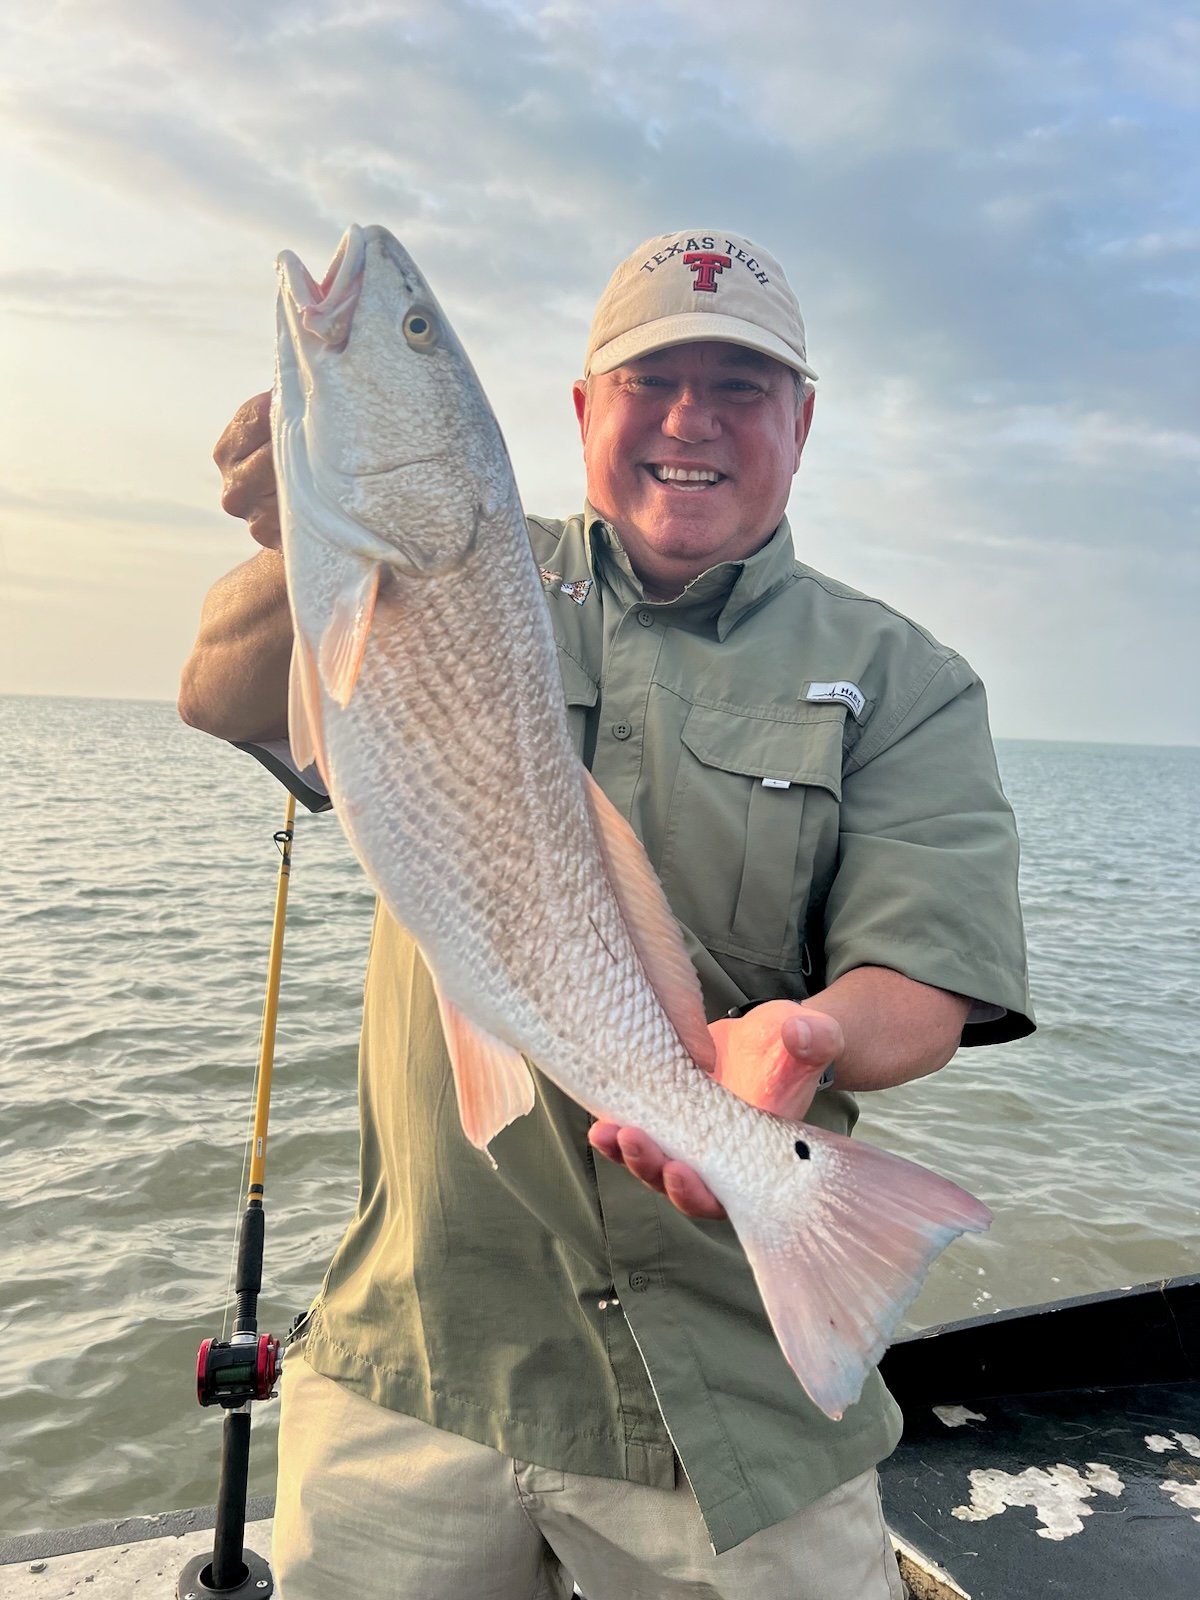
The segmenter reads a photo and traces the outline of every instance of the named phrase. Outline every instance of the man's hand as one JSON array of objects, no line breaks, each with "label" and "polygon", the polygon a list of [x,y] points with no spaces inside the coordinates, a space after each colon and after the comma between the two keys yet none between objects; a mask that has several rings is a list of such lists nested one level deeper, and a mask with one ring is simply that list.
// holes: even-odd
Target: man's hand
[{"label": "man's hand", "polygon": [[276,479],[270,431],[270,395],[268,391],[249,399],[238,409],[215,446],[213,458],[222,474],[221,506],[229,514],[247,521],[251,536],[265,548],[280,550],[281,540]]},{"label": "man's hand", "polygon": [[263,548],[215,583],[205,600],[196,642],[182,670],[178,706],[182,720],[217,737],[238,742],[281,739],[287,737],[287,704],[292,628],[282,555],[277,490],[270,431],[270,393],[255,395],[238,409],[214,448],[213,458],[222,474],[222,505],[225,511],[248,522],[250,534]]},{"label": "man's hand", "polygon": [[[718,1052],[713,1076],[728,1089],[759,1108],[795,1121],[803,1117],[813,1098],[820,1075],[838,1057],[845,1043],[841,1026],[836,1018],[782,999],[757,1006],[741,1018],[720,1020],[708,1026]],[[598,1153],[628,1168],[640,1180],[667,1197],[686,1216],[715,1220],[726,1217],[724,1208],[691,1167],[669,1159],[642,1130],[599,1121],[589,1131],[589,1142]]]},{"label": "man's hand", "polygon": [[[884,967],[861,967],[850,970],[804,1003],[777,1001],[755,1007],[745,1017],[710,1023],[718,1057],[713,1076],[753,1105],[791,1119],[804,1117],[824,1067],[836,1061],[839,1087],[855,1092],[895,1086],[938,1070],[951,1059],[960,1042],[971,1004],[966,997],[924,984]],[[682,1163],[669,1161],[641,1130],[597,1122],[588,1134],[593,1147],[667,1197],[688,1216],[719,1219],[726,1213],[695,1172]]]}]

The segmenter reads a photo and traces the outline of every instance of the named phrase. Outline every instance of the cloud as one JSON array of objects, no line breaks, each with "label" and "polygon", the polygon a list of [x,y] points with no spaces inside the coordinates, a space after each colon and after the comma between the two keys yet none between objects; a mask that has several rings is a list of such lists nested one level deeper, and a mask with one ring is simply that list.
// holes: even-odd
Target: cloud
[{"label": "cloud", "polygon": [[1072,415],[1037,406],[1017,407],[995,437],[998,444],[1030,447],[1063,464],[1104,470],[1123,458],[1133,457],[1146,466],[1163,468],[1200,462],[1200,432],[1158,429],[1112,412],[1098,410]]},{"label": "cloud", "polygon": [[[673,0],[415,0],[393,3],[276,0],[250,9],[227,0],[74,0],[51,8],[27,2],[10,13],[4,112],[13,150],[36,150],[79,192],[116,196],[133,232],[126,249],[73,256],[70,222],[54,217],[16,235],[0,302],[37,322],[89,323],[87,355],[100,372],[103,334],[140,322],[160,341],[152,371],[160,393],[175,379],[161,357],[172,326],[190,337],[173,356],[198,412],[219,386],[191,335],[213,336],[213,365],[269,351],[269,259],[286,244],[319,270],[349,220],[385,222],[414,250],[484,375],[535,508],[567,511],[580,485],[564,390],[577,368],[593,301],[615,262],[641,238],[678,226],[731,226],[766,244],[787,263],[806,311],[820,386],[816,429],[795,494],[799,520],[832,550],[890,577],[906,563],[947,582],[970,550],[975,569],[1028,593],[1032,616],[1075,569],[1104,573],[1126,591],[1159,583],[1158,632],[1192,603],[1197,434],[1194,412],[1199,222],[1191,183],[1198,26],[1177,3],[1019,0],[984,10],[943,0],[905,9],[877,0],[843,10],[751,0],[726,8]],[[93,504],[44,498],[82,521],[130,510],[112,476],[95,484]],[[179,527],[168,478],[141,511]]]},{"label": "cloud", "polygon": [[22,606],[31,599],[38,602],[47,601],[51,607],[58,603],[65,592],[77,597],[94,594],[94,580],[56,571],[52,573],[34,573],[11,570],[0,562],[0,606],[15,600]]},{"label": "cloud", "polygon": [[1033,384],[1055,401],[1121,365],[1125,381],[1164,422],[1192,379],[1180,347],[1195,315],[1190,303],[1145,276],[1160,247],[1117,248],[1113,239],[1164,240],[1187,232],[1161,226],[1166,136],[1135,116],[1113,116],[1108,79],[1177,42],[1178,27],[1125,6],[1110,7],[1108,33],[1085,27],[1085,7],[1057,7],[1058,24],[1027,3],[980,27],[946,0],[906,13],[881,0],[865,0],[851,29],[839,13],[747,0],[733,12],[672,0],[592,6],[419,0],[403,6],[268,6],[247,14],[172,1],[154,8],[111,3],[69,8],[82,30],[108,30],[120,47],[58,61],[53,96],[36,80],[13,103],[26,135],[103,181],[315,253],[331,250],[346,220],[384,220],[404,234],[437,283],[475,307],[481,329],[538,309],[558,339],[597,292],[612,262],[641,235],[726,214],[787,257],[816,307],[813,342],[849,351],[850,372],[925,373],[931,386],[976,379],[1002,358],[1013,384]]},{"label": "cloud", "polygon": [[1132,259],[1153,261],[1174,257],[1200,254],[1200,228],[1184,228],[1166,233],[1154,232],[1131,238],[1111,239],[1100,247],[1101,254],[1127,257]]},{"label": "cloud", "polygon": [[189,283],[170,283],[118,274],[43,267],[33,270],[0,272],[0,311],[28,316],[108,322],[136,321],[168,324],[176,331],[210,334],[222,327],[222,310],[205,299],[208,286],[199,280]]},{"label": "cloud", "polygon": [[35,492],[20,492],[0,485],[0,512],[19,513],[23,521],[43,518],[73,524],[103,524],[115,529],[152,529],[183,535],[199,529],[210,531],[223,528],[221,514],[181,501],[149,498],[131,494],[111,494],[50,488]]},{"label": "cloud", "polygon": [[1121,45],[1121,58],[1131,77],[1140,87],[1171,107],[1190,110],[1200,107],[1200,19],[1193,13],[1179,15],[1159,4],[1150,8],[1143,24]]},{"label": "cloud", "polygon": [[83,167],[93,180],[176,209],[193,208],[214,219],[275,233],[292,229],[315,233],[332,226],[330,218],[313,203],[306,188],[284,169],[272,165],[244,138],[232,134],[206,117],[189,122],[167,107],[115,105],[91,99],[52,105],[30,99],[16,110],[25,137],[59,160]]}]

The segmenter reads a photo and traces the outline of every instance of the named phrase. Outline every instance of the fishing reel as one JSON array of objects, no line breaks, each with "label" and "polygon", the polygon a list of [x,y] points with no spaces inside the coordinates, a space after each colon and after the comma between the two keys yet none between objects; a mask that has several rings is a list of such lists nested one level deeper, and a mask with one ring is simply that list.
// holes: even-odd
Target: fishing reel
[{"label": "fishing reel", "polygon": [[273,1397],[281,1368],[280,1340],[269,1334],[235,1333],[231,1341],[204,1340],[199,1349],[196,1376],[198,1401],[201,1406],[220,1405],[228,1409],[239,1407],[252,1400],[265,1400]]},{"label": "fishing reel", "polygon": [[268,1600],[275,1590],[268,1563],[245,1545],[252,1401],[273,1398],[282,1363],[280,1340],[257,1330],[257,1303],[261,1288],[265,1221],[263,1205],[267,1122],[295,802],[289,793],[284,830],[275,836],[280,858],[266,1000],[261,1036],[252,1150],[245,1204],[239,1229],[236,1268],[236,1314],[230,1340],[206,1339],[200,1344],[196,1366],[196,1396],[201,1407],[218,1406],[223,1410],[220,1472],[214,1513],[212,1555],[202,1550],[188,1561],[178,1577],[175,1600],[198,1600],[205,1595],[222,1595],[227,1600]]}]

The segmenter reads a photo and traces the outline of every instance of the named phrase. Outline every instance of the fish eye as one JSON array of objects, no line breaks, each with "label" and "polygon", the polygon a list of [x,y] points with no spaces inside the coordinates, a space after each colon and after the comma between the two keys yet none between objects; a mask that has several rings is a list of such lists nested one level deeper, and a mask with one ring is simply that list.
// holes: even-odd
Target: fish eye
[{"label": "fish eye", "polygon": [[402,330],[407,341],[413,348],[424,350],[430,349],[438,343],[440,338],[440,330],[437,322],[432,313],[422,308],[413,308],[405,315],[402,326]]}]

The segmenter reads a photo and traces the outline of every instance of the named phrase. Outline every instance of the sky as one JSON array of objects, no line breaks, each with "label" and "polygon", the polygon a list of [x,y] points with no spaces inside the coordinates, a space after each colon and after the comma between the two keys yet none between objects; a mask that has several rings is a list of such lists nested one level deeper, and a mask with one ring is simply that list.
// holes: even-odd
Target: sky
[{"label": "sky", "polygon": [[221,508],[211,446],[240,402],[272,381],[276,253],[292,248],[320,275],[349,222],[386,224],[416,257],[472,357],[505,433],[526,508],[559,517],[580,509],[584,485],[569,385],[580,372],[592,308],[612,269],[641,239],[679,229],[738,231],[780,257],[802,302],[819,383],[814,426],[788,507],[800,559],[895,605],[967,656],[986,681],[997,736],[1200,744],[1200,384],[1198,380],[1200,19],[1193,5],[1142,0],[851,0],[834,7],[797,0],[402,0],[393,4],[328,0],[9,0],[0,23],[0,295],[4,419],[0,434],[0,692],[172,699],[208,585],[256,548]]}]

